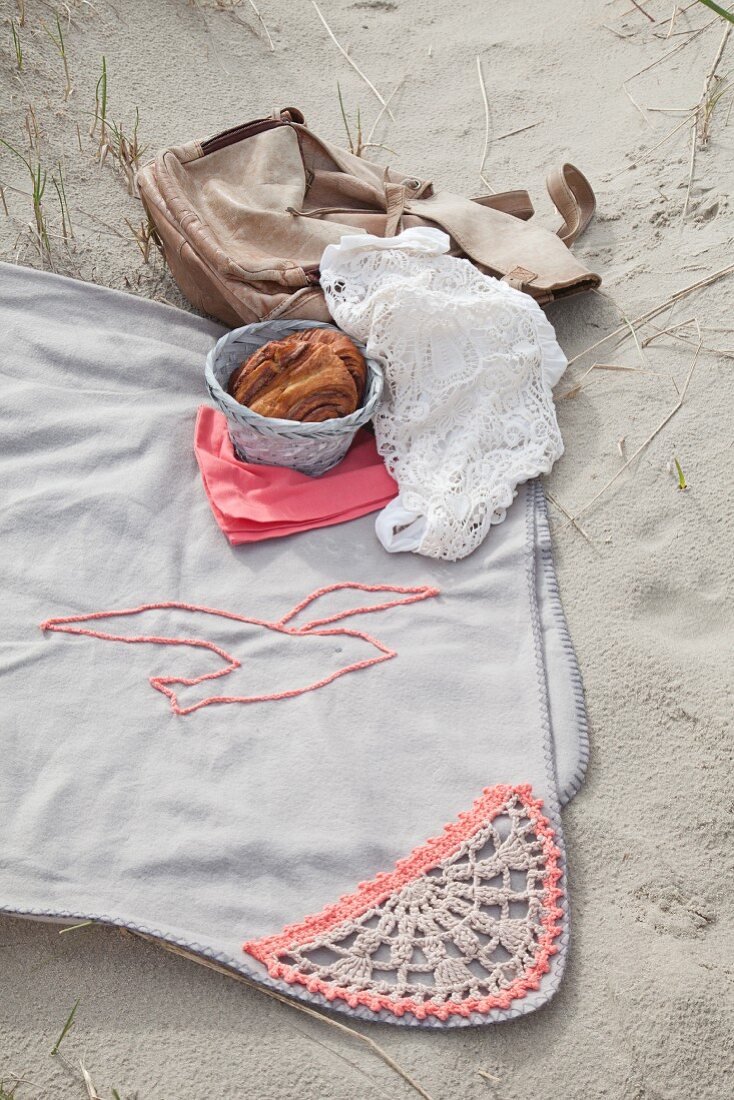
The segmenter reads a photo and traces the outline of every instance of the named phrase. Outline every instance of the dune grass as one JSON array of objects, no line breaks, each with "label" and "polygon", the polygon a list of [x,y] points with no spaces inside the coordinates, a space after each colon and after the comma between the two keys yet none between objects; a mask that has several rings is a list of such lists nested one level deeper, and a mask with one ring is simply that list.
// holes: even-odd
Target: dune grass
[{"label": "dune grass", "polygon": [[35,231],[35,235],[41,254],[50,262],[51,249],[43,200],[46,189],[47,179],[47,170],[41,165],[40,155],[37,154],[35,162],[30,159],[32,153],[27,157],[5,139],[0,136],[0,144],[9,150],[25,167],[29,174],[32,190],[31,194]]}]

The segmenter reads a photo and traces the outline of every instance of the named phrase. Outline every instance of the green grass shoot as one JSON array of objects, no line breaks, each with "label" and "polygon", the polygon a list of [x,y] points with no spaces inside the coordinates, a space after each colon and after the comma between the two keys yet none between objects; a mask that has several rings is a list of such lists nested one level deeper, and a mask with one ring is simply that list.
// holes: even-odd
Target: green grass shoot
[{"label": "green grass shoot", "polygon": [[674,462],[677,478],[677,486],[679,490],[684,491],[687,489],[687,482],[685,476],[678,458],[674,456]]},{"label": "green grass shoot", "polygon": [[75,1014],[81,999],[79,997],[74,1004],[58,1038],[51,1051],[51,1055],[55,1056],[58,1052],[61,1044],[73,1025]]},{"label": "green grass shoot", "polygon": [[39,159],[35,166],[18,150],[6,140],[0,137],[0,143],[4,146],[24,164],[29,173],[32,185],[32,199],[34,218],[38,242],[42,252],[50,259],[50,243],[47,230],[43,205],[43,197],[45,192],[47,179],[47,172],[42,166]]},{"label": "green grass shoot", "polygon": [[730,22],[734,23],[734,14],[726,10],[711,0],[698,0],[700,2],[719,15]]},{"label": "green grass shoot", "polygon": [[23,50],[17,30],[15,20],[13,19],[10,24],[11,28],[11,32],[18,71],[23,71]]},{"label": "green grass shoot", "polygon": [[341,114],[348,142],[350,152],[354,154],[354,146],[348,121],[344,104],[341,88],[339,82],[337,82],[337,91]]},{"label": "green grass shoot", "polygon": [[72,91],[72,87],[66,54],[65,42],[58,13],[55,15],[56,25],[56,34],[49,30],[45,23],[41,24],[43,29],[59,51],[64,68],[66,84],[65,89],[65,98],[69,97]]},{"label": "green grass shoot", "polygon": [[94,118],[90,132],[90,136],[94,136],[98,123],[100,127],[99,142],[99,148],[100,156],[106,141],[107,115],[107,75],[106,58],[102,55],[102,72],[95,89],[95,109]]}]

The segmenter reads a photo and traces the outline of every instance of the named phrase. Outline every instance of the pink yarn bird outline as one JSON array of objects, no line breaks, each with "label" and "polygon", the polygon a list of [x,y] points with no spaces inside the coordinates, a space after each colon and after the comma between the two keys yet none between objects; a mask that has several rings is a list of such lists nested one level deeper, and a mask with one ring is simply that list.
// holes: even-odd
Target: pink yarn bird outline
[{"label": "pink yarn bird outline", "polygon": [[[316,589],[276,621],[269,621],[209,607],[174,601],[144,604],[137,607],[48,619],[39,626],[42,631],[65,633],[133,644],[152,644],[182,646],[208,650],[227,662],[224,667],[196,677],[149,676],[150,685],[168,698],[172,712],[178,715],[187,715],[212,704],[267,702],[292,698],[324,687],[345,674],[372,667],[397,656],[397,652],[366,632],[346,627],[321,629],[350,616],[382,611],[432,598],[440,594],[440,589],[427,586],[407,587],[388,585],[370,585],[353,582],[343,582]],[[360,639],[377,649],[378,655],[344,666],[308,685],[279,692],[244,696],[210,696],[187,707],[180,707],[175,689],[171,685],[192,686],[226,676],[242,666],[242,662],[213,642],[198,638],[185,638],[150,635],[121,635],[74,625],[81,623],[136,615],[147,611],[169,609],[205,613],[244,624],[258,626],[287,636],[346,636]],[[378,592],[395,593],[402,597],[383,603],[347,609],[322,618],[313,619],[299,627],[287,625],[296,615],[322,596],[345,589],[371,593]]]}]

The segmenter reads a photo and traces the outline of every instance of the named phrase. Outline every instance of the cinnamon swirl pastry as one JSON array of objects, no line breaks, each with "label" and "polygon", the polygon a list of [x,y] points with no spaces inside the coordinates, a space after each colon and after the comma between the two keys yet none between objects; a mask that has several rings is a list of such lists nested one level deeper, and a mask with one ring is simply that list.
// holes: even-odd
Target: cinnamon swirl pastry
[{"label": "cinnamon swirl pastry", "polygon": [[362,400],[367,370],[364,358],[348,337],[332,330],[316,328],[297,332],[282,340],[269,342],[238,367],[229,378],[228,392],[239,402],[262,416],[310,422],[319,422],[348,415],[356,410]]}]

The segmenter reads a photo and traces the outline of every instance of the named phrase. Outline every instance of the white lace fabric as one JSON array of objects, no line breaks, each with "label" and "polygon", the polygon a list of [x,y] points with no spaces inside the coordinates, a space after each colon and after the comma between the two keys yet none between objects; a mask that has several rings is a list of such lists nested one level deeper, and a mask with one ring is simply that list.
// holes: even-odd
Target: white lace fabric
[{"label": "white lace fabric", "polygon": [[451,561],[466,557],[484,540],[491,524],[501,522],[521,483],[549,470],[564,448],[550,392],[567,365],[551,324],[531,297],[478,271],[470,262],[446,255],[450,243],[447,234],[432,228],[411,228],[390,239],[364,235],[342,237],[340,244],[326,247],[321,262],[321,283],[333,318],[346,333],[366,343],[368,354],[382,363],[386,380],[385,396],[373,419],[378,450],[399,487],[399,495],[377,516],[377,536],[388,551],[411,551]]}]

